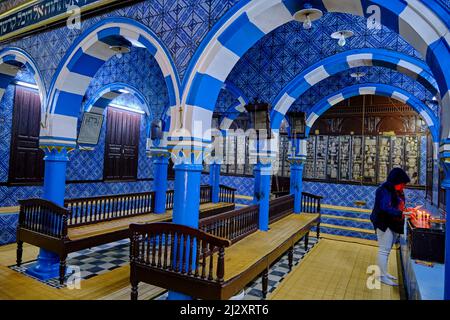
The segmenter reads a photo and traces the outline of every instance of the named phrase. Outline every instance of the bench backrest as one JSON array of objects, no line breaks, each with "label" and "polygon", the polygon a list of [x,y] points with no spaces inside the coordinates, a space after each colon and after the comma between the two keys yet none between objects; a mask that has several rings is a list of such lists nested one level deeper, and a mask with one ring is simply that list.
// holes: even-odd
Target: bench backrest
[{"label": "bench backrest", "polygon": [[147,192],[142,193],[111,195],[83,198],[65,200],[65,205],[71,213],[68,220],[68,226],[78,226],[90,224],[122,218],[140,215],[150,213],[154,211],[154,192]]},{"label": "bench backrest", "polygon": [[139,264],[198,278],[211,281],[223,282],[224,274],[224,249],[232,243],[228,240],[214,236],[197,229],[181,225],[170,223],[153,223],[149,224],[130,224],[131,233],[130,260],[130,264]]},{"label": "bench backrest", "polygon": [[244,208],[227,212],[199,220],[199,229],[213,235],[227,239],[234,243],[254,232],[258,230],[259,212],[259,205],[254,205]]}]

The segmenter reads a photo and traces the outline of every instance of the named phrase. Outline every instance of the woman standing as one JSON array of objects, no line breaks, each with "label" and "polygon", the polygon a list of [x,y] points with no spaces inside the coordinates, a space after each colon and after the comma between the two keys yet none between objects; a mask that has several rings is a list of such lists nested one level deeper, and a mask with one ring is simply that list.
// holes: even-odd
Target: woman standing
[{"label": "woman standing", "polygon": [[410,179],[404,170],[400,168],[395,168],[391,170],[386,182],[381,185],[376,191],[376,195],[374,207],[370,218],[376,232],[379,246],[378,255],[378,263],[380,270],[380,281],[385,284],[393,286],[397,285],[395,277],[389,274],[387,270],[389,255],[393,245],[396,241],[399,234],[403,234],[404,222],[405,201],[404,190],[406,184],[410,182]]}]

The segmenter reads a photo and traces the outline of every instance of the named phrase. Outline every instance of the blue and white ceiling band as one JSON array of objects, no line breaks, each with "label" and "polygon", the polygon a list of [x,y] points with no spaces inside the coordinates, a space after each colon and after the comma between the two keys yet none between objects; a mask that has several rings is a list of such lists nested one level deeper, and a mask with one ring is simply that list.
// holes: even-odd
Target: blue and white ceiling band
[{"label": "blue and white ceiling band", "polygon": [[[187,70],[183,85],[183,92],[181,102],[183,109],[180,115],[176,112],[171,113],[172,118],[171,131],[182,127],[194,137],[201,140],[210,138],[197,126],[204,127],[205,131],[209,129],[211,123],[212,113],[219,93],[226,79],[237,62],[257,41],[278,27],[293,20],[293,15],[302,8],[305,2],[293,0],[264,0],[254,1],[244,0],[235,5],[219,20],[200,45]],[[430,67],[438,85],[441,96],[444,100],[450,98],[448,91],[450,82],[449,63],[449,48],[448,41],[450,37],[448,30],[449,18],[449,13],[443,8],[429,0],[423,1],[412,0],[406,1],[331,0],[330,0],[310,0],[311,5],[325,12],[335,12],[348,13],[369,18],[375,9],[380,11],[381,24],[396,32],[422,54]],[[444,127],[444,138],[449,135],[450,119],[446,119]],[[450,103],[443,102],[446,114],[450,114]],[[176,134],[172,139],[177,140],[182,138],[180,134]]]},{"label": "blue and white ceiling band", "polygon": [[411,77],[423,85],[435,95],[438,91],[436,83],[427,65],[423,61],[398,52],[382,49],[358,49],[343,52],[326,58],[305,69],[286,85],[277,96],[272,103],[273,109],[271,113],[271,127],[274,129],[279,129],[281,123],[292,104],[304,93],[313,86],[323,80],[342,71],[361,66],[380,66],[396,70]]}]

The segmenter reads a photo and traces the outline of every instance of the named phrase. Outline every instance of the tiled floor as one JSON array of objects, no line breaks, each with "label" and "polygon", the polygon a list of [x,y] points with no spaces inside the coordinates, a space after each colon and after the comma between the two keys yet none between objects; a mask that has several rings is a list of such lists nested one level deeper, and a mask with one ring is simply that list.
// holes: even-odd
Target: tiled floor
[{"label": "tiled floor", "polygon": [[[67,261],[69,272],[66,278],[70,276],[70,272],[79,268],[81,279],[85,280],[115,269],[129,263],[129,240],[127,239],[99,246],[69,254]],[[32,261],[23,264],[20,268],[15,265],[9,267],[10,268],[26,275],[24,272],[36,262]],[[58,278],[54,278],[41,282],[56,288],[61,288]]]},{"label": "tiled floor", "polygon": [[[292,270],[268,298],[276,300],[320,300],[324,299],[347,300],[364,300],[368,299],[387,300],[399,300],[403,295],[401,291],[403,286],[393,287],[382,284],[370,289],[366,283],[374,284],[369,278],[368,267],[376,263],[377,252],[378,248],[372,245],[326,239],[321,239],[314,249],[310,251],[299,265]],[[398,277],[397,260],[397,251],[392,250],[389,261],[389,272]]]}]

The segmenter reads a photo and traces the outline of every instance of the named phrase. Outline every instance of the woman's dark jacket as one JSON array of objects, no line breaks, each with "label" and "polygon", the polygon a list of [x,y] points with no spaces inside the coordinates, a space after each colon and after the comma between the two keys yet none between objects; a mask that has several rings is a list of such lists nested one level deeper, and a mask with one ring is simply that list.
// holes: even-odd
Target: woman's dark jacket
[{"label": "woman's dark jacket", "polygon": [[388,228],[397,233],[403,234],[404,218],[403,220],[402,213],[404,208],[405,198],[404,193],[395,190],[394,186],[401,183],[409,183],[410,180],[407,174],[400,168],[395,168],[390,173],[386,182],[381,185],[376,191],[376,195],[374,207],[370,219],[375,229],[379,229],[384,232]]}]

